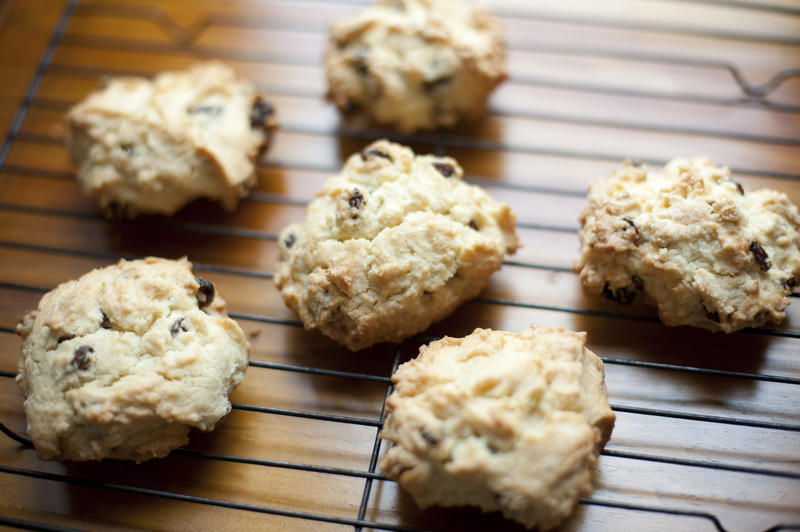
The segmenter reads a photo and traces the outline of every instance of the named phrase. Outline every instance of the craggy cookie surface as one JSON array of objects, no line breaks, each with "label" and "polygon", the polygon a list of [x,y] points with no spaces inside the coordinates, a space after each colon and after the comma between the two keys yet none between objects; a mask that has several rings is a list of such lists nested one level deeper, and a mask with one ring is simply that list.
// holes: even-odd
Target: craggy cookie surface
[{"label": "craggy cookie surface", "polygon": [[141,212],[171,214],[193,199],[204,197],[220,201],[226,209],[232,210],[255,182],[254,159],[269,140],[272,126],[272,107],[258,96],[250,82],[236,78],[231,69],[219,63],[201,63],[186,71],[161,73],[152,80],[136,77],[113,78],[101,89],[86,98],[69,112],[70,148],[73,159],[79,166],[78,177],[85,192],[95,199],[107,215],[132,217]]},{"label": "craggy cookie surface", "polygon": [[216,294],[212,283],[193,276],[189,261],[148,258],[95,270],[74,281],[64,283],[43,297],[37,309],[27,314],[16,328],[23,338],[22,355],[17,380],[25,399],[24,406],[30,434],[40,458],[73,460],[128,459],[139,461],[165,456],[171,450],[188,442],[189,427],[210,431],[230,410],[229,393],[240,383],[246,370],[249,345],[237,323],[227,317],[224,301]]},{"label": "craggy cookie surface", "polygon": [[588,204],[581,216],[581,254],[573,266],[588,292],[626,304],[642,293],[657,304],[660,317],[666,325],[692,325],[715,331],[731,332],[746,327],[783,320],[790,293],[800,277],[800,216],[785,194],[766,189],[747,192],[730,178],[728,168],[714,166],[708,159],[699,158],[690,160],[678,159],[669,163],[662,172],[649,172],[630,163],[590,187]]},{"label": "craggy cookie surface", "polygon": [[498,511],[528,527],[552,528],[571,512],[579,498],[591,494],[593,472],[598,454],[609,438],[616,418],[608,405],[602,361],[585,347],[585,334],[534,326],[519,334],[478,328],[466,338],[445,338],[422,347],[418,357],[400,366],[392,378],[396,388],[387,400],[389,411],[380,437],[392,442],[380,464],[382,471],[408,491],[422,508],[431,505],[475,505],[486,511]]},{"label": "craggy cookie surface", "polygon": [[581,216],[581,254],[573,266],[588,291],[624,304],[632,303],[638,293],[655,302],[662,321],[668,325],[692,325],[715,331],[727,332],[783,320],[791,291],[800,275],[800,254],[799,243],[800,216],[785,194],[766,189],[747,192],[731,178],[727,168],[714,166],[707,158],[673,160],[660,172],[650,172],[628,163],[605,179],[591,185],[588,204]]},{"label": "craggy cookie surface", "polygon": [[477,118],[484,114],[488,95],[496,85],[506,78],[504,45],[499,24],[489,13],[464,4],[459,0],[386,0],[366,8],[351,18],[333,24],[326,61],[329,96],[342,111],[355,116],[365,115],[378,124],[389,125],[406,132],[452,126],[459,121]]},{"label": "craggy cookie surface", "polygon": [[379,140],[348,159],[340,175],[329,179],[308,207],[305,222],[286,227],[280,237],[280,254],[275,280],[287,305],[299,313],[307,329],[315,329],[356,351],[378,342],[397,342],[422,330],[448,314],[460,303],[477,295],[493,272],[500,268],[505,253],[515,251],[518,246],[514,216],[508,205],[495,202],[484,191],[461,180],[462,170],[453,159],[428,155],[416,156],[409,148]]}]

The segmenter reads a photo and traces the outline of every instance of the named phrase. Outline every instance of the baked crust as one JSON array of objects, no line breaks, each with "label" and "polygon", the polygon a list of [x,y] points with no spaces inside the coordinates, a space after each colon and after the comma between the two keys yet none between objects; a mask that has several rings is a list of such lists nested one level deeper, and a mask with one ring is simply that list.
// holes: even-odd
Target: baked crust
[{"label": "baked crust", "polygon": [[380,437],[392,443],[379,465],[383,472],[406,489],[421,507],[473,505],[485,511],[496,511],[527,526],[545,530],[558,525],[573,509],[580,498],[591,494],[597,457],[610,436],[616,418],[608,405],[602,361],[585,347],[586,334],[533,326],[518,334],[481,328],[464,338],[446,337],[421,348],[418,357],[400,366],[392,378],[396,388],[386,402],[389,409]]},{"label": "baked crust", "polygon": [[404,132],[450,127],[459,122],[477,119],[485,115],[486,101],[491,91],[506,78],[505,61],[506,50],[499,21],[488,12],[463,3],[459,0],[386,0],[367,7],[352,17],[333,23],[325,63],[329,89],[328,96],[340,109],[353,119],[366,118],[378,124],[390,126]]},{"label": "baked crust", "polygon": [[352,350],[359,350],[378,342],[398,342],[420,331],[452,312],[460,303],[477,295],[494,271],[500,268],[505,252],[513,253],[519,245],[515,230],[515,217],[508,205],[495,202],[481,188],[461,182],[462,170],[453,159],[414,154],[410,149],[387,141],[378,141],[348,159],[340,175],[329,179],[308,207],[305,221],[285,228],[279,239],[280,251],[275,280],[286,304],[298,313],[307,329],[316,329]]},{"label": "baked crust", "polygon": [[744,328],[782,322],[791,291],[800,276],[800,214],[785,194],[767,189],[748,192],[731,179],[728,168],[715,166],[708,158],[675,159],[660,172],[650,172],[629,162],[605,179],[591,185],[587,205],[581,216],[581,254],[573,266],[587,292],[628,304],[640,293],[657,305],[660,318],[666,325],[690,325],[728,333]]},{"label": "baked crust", "polygon": [[120,263],[90,272],[76,280],[65,282],[42,298],[37,309],[27,314],[16,329],[23,339],[17,382],[22,392],[29,433],[40,458],[70,460],[129,459],[137,462],[166,455],[173,449],[187,443],[190,427],[210,431],[232,409],[227,395],[241,382],[247,365],[249,345],[237,323],[227,317],[224,301],[216,293],[211,283],[193,276],[189,260],[146,259]]},{"label": "baked crust", "polygon": [[258,95],[250,82],[237,78],[231,69],[217,61],[195,65],[187,71],[161,73],[152,80],[138,77],[122,77],[109,79],[104,86],[71,109],[66,118],[70,127],[70,151],[78,170],[78,178],[85,193],[97,201],[104,214],[111,217],[133,217],[140,213],[172,214],[191,200],[202,197],[220,201],[225,209],[232,210],[256,182],[254,163],[257,155],[267,147],[276,123],[271,105]]}]

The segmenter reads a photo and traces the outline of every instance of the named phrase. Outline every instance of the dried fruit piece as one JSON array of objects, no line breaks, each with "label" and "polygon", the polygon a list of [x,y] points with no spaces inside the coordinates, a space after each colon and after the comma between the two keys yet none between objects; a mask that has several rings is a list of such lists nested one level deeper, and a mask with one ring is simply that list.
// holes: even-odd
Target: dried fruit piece
[{"label": "dried fruit piece", "polygon": [[389,154],[377,149],[371,148],[363,150],[361,153],[362,160],[365,161],[374,156],[383,158],[393,162],[392,158]]},{"label": "dried fruit piece", "polygon": [[80,345],[76,350],[72,359],[71,364],[75,367],[80,370],[86,370],[90,367],[90,362],[89,353],[93,353],[94,349],[88,345]]},{"label": "dried fruit piece", "polygon": [[185,318],[180,316],[170,327],[170,332],[173,337],[177,335],[180,332],[185,332],[189,329],[184,325]]},{"label": "dried fruit piece", "polygon": [[450,177],[454,174],[455,170],[453,166],[449,164],[438,162],[432,162],[433,166],[445,177]]},{"label": "dried fruit piece", "polygon": [[641,240],[641,236],[640,232],[638,228],[631,218],[627,217],[623,217],[623,220],[627,223],[629,227],[633,228],[635,235],[632,241],[634,245],[638,245]]},{"label": "dried fruit piece", "polygon": [[703,308],[705,314],[708,319],[717,323],[720,323],[720,317],[718,311],[709,311],[704,305]]},{"label": "dried fruit piece", "polygon": [[265,123],[274,111],[273,106],[259,96],[256,98],[250,113],[250,123],[252,128],[261,127],[265,127]]},{"label": "dried fruit piece", "polygon": [[200,277],[197,277],[196,280],[199,285],[197,296],[198,303],[200,308],[203,308],[209,305],[214,299],[215,289],[213,283],[207,281]]},{"label": "dried fruit piece", "polygon": [[605,298],[623,305],[628,305],[632,303],[636,296],[636,292],[633,292],[624,287],[618,288],[613,291],[610,288],[609,283],[606,283],[600,295]]},{"label": "dried fruit piece", "polygon": [[767,252],[755,241],[753,241],[749,248],[760,267],[764,272],[770,269],[771,265]]},{"label": "dried fruit piece", "polygon": [[354,188],[348,201],[350,207],[358,209],[362,204],[364,200],[362,193],[360,192],[358,188]]}]

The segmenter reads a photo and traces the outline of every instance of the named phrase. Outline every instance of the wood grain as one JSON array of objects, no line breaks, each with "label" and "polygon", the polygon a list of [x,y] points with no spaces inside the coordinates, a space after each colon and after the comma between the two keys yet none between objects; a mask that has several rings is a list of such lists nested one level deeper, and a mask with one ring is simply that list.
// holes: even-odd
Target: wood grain
[{"label": "wood grain", "polygon": [[[39,462],[33,451],[0,434],[0,526],[14,520],[85,529],[351,530],[353,519],[434,530],[521,530],[511,522],[470,509],[418,509],[393,481],[372,481],[364,512],[359,513],[392,365],[415,356],[422,337],[351,354],[320,335],[304,331],[270,280],[277,253],[276,236],[286,224],[302,219],[306,202],[347,157],[375,138],[391,137],[422,151],[456,156],[468,177],[516,211],[523,247],[493,278],[482,294],[424,333],[428,336],[469,334],[476,326],[520,330],[533,323],[588,331],[590,348],[605,358],[608,394],[618,413],[617,425],[598,469],[596,492],[579,506],[562,530],[715,530],[715,518],[725,530],[759,530],[800,521],[800,307],[795,296],[782,325],[728,335],[659,325],[652,309],[636,304],[626,308],[585,295],[570,268],[577,250],[578,219],[587,185],[629,158],[656,165],[678,156],[707,155],[728,166],[747,190],[766,187],[782,190],[800,205],[800,76],[780,78],[781,70],[800,67],[800,9],[793,0],[700,2],[640,0],[537,2],[499,0],[491,3],[507,30],[511,78],[494,93],[486,121],[454,131],[400,136],[382,128],[354,128],[326,100],[321,59],[331,19],[356,11],[363,2],[350,0],[155,1],[85,0],[79,3],[28,101],[19,107],[67,2],[11,1],[0,24],[0,130],[7,131],[20,108],[26,113],[20,129],[7,139],[8,155],[0,169],[0,371],[14,375],[21,341],[11,330],[47,289],[125,257],[186,255],[213,280],[250,339],[252,367],[232,398],[238,406],[214,434],[194,434],[188,451],[149,464]],[[79,190],[67,152],[64,113],[109,74],[153,74],[208,58],[220,58],[254,81],[277,108],[281,129],[259,165],[259,186],[232,214],[207,201],[196,201],[171,218],[147,216],[132,222],[106,222]],[[21,398],[12,377],[0,376],[0,422],[19,435],[27,434]]]}]

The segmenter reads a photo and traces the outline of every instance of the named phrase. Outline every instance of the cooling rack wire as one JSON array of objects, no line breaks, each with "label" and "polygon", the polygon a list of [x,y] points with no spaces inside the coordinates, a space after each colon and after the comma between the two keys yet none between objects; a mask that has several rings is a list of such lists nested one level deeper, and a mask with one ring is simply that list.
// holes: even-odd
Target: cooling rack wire
[{"label": "cooling rack wire", "polygon": [[[419,345],[443,334],[464,335],[477,325],[519,330],[534,322],[589,331],[589,345],[603,358],[617,427],[600,460],[597,489],[562,527],[573,530],[800,530],[800,313],[796,296],[783,326],[748,330],[727,336],[661,326],[647,307],[620,307],[583,296],[569,267],[577,246],[577,216],[588,184],[628,157],[660,165],[673,156],[706,153],[729,165],[746,188],[767,186],[785,191],[799,204],[800,86],[800,5],[793,1],[641,0],[598,5],[577,0],[556,5],[507,0],[491,3],[509,33],[511,78],[492,99],[490,119],[475,129],[432,134],[400,135],[376,128],[356,129],[340,122],[325,98],[320,56],[330,18],[355,10],[357,1],[141,2],[36,2],[5,2],[0,13],[21,29],[33,12],[51,14],[50,36],[29,66],[30,82],[20,100],[5,105],[8,133],[0,150],[0,429],[6,436],[0,448],[0,525],[35,530],[134,528],[457,530],[517,530],[513,523],[469,509],[419,509],[376,469],[382,446],[378,437],[395,367],[414,356]],[[254,345],[248,375],[234,395],[233,413],[214,434],[194,434],[190,445],[153,464],[60,464],[37,461],[29,443],[14,380],[20,340],[14,333],[15,321],[52,287],[93,267],[150,254],[174,257],[186,254],[214,279]],[[288,221],[301,219],[305,203],[348,154],[384,136],[426,151],[455,156],[466,167],[468,181],[480,184],[515,208],[525,249],[505,262],[483,295],[419,338],[353,355],[310,333],[283,306],[271,282],[278,231]],[[133,222],[106,222],[78,192],[66,154],[63,113],[105,75],[154,73],[205,58],[221,58],[252,79],[277,106],[281,128],[259,167],[261,184],[233,215],[209,203],[197,202],[172,219],[149,217]]]}]

